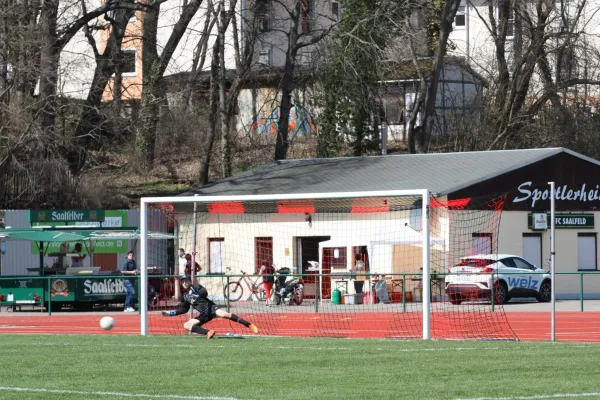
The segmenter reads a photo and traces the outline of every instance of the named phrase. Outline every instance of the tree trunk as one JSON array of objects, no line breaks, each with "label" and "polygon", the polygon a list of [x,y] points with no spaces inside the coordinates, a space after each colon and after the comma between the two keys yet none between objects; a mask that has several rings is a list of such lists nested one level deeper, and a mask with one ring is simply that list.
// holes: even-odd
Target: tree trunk
[{"label": "tree trunk", "polygon": [[122,101],[122,76],[120,62],[115,67],[114,77],[113,92],[113,111],[116,117],[120,117],[121,113]]},{"label": "tree trunk", "polygon": [[220,46],[218,37],[213,45],[211,68],[210,93],[210,101],[209,122],[210,130],[205,151],[204,158],[201,164],[199,183],[200,187],[206,185],[209,181],[209,175],[211,158],[217,131],[217,121],[219,89],[218,81],[219,69],[219,50]]},{"label": "tree trunk", "polygon": [[42,137],[38,144],[37,152],[43,158],[47,158],[50,145],[56,142],[54,136],[55,118],[57,111],[57,103],[56,94],[58,77],[59,57],[59,50],[56,46],[58,41],[57,28],[58,8],[59,4],[58,0],[44,0],[40,20],[41,29],[40,68],[39,99],[42,103],[42,107],[39,119],[42,133]]},{"label": "tree trunk", "polygon": [[225,56],[225,32],[229,24],[229,19],[223,6],[221,9],[221,19],[218,31],[219,49],[219,72],[218,76],[219,84],[219,114],[221,130],[221,152],[222,158],[221,162],[222,178],[230,177],[232,173],[232,147],[229,129],[229,117],[227,111],[226,79]]},{"label": "tree trunk", "polygon": [[288,48],[286,54],[286,58],[282,82],[280,87],[281,93],[281,98],[278,125],[278,131],[276,141],[275,154],[274,158],[276,161],[286,159],[289,146],[288,137],[289,117],[292,106],[293,78],[297,49],[296,48],[298,37],[296,29],[291,29],[288,33]]},{"label": "tree trunk", "polygon": [[154,154],[156,139],[156,134],[159,118],[161,98],[160,82],[161,80],[160,71],[160,61],[155,61],[148,74],[144,78],[140,112],[139,125],[135,139],[136,163],[136,169],[140,172],[152,167],[154,160]]}]

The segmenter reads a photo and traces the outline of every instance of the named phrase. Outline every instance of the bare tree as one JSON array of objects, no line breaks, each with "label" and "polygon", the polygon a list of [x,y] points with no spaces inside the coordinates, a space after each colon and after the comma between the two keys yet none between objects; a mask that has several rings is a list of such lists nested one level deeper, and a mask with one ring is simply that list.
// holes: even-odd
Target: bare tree
[{"label": "bare tree", "polygon": [[591,51],[589,43],[594,43],[594,35],[588,33],[589,25],[598,11],[590,9],[587,0],[575,2],[556,2],[545,0],[536,0],[532,2],[521,2],[513,0],[502,0],[497,3],[497,12],[493,5],[488,6],[487,14],[478,13],[479,19],[486,27],[494,43],[494,58],[486,67],[493,85],[488,93],[495,111],[486,114],[486,122],[492,133],[487,144],[487,149],[517,146],[519,136],[524,135],[529,131],[529,127],[538,123],[540,113],[545,113],[549,103],[554,110],[553,114],[565,129],[573,126],[573,106],[586,106],[590,100],[587,87],[600,85],[600,77],[588,70],[586,65],[596,65],[599,59],[597,52]]},{"label": "bare tree", "polygon": [[[214,144],[218,129],[221,134],[221,173],[222,177],[230,176],[232,172],[232,121],[238,101],[238,96],[252,69],[254,58],[254,51],[257,35],[256,23],[258,16],[255,12],[248,17],[241,19],[242,24],[246,27],[243,32],[243,42],[239,37],[241,32],[238,23],[240,16],[235,12],[238,0],[230,0],[228,7],[225,6],[225,0],[220,0],[217,10],[218,20],[218,34],[213,46],[211,67],[210,114],[209,118],[210,126],[207,148],[201,163],[199,183],[203,185],[209,182],[209,170]],[[229,77],[225,59],[225,34],[230,25],[233,32],[232,41],[234,51],[235,73]]]},{"label": "bare tree", "polygon": [[[165,72],[181,39],[186,31],[190,23],[202,4],[202,0],[191,0],[185,4],[167,42],[159,55],[157,44],[158,19],[160,10],[159,6],[153,8],[145,14],[144,21],[143,66],[143,85],[139,126],[137,130],[135,143],[136,153],[136,167],[140,169],[151,167],[154,161],[154,152],[156,140],[156,133],[160,112],[160,105],[164,103],[164,95],[161,82]],[[208,35],[209,31],[204,31],[201,35]]]},{"label": "bare tree", "polygon": [[[439,31],[435,45],[431,69],[427,73],[427,79],[425,79],[423,72],[417,66],[420,76],[420,88],[418,96],[414,106],[408,132],[409,148],[411,152],[422,153],[428,152],[432,132],[435,124],[436,108],[436,103],[438,92],[438,87],[440,74],[444,66],[444,57],[447,52],[449,37],[452,30],[453,22],[461,0],[444,0],[439,22]],[[422,117],[422,125],[416,129],[415,124],[415,119],[419,111],[421,111]],[[415,54],[413,51],[413,58],[416,64]]]},{"label": "bare tree", "polygon": [[[338,23],[329,15],[315,14],[311,6],[311,0],[292,0],[291,6],[284,1],[278,2],[285,13],[285,22],[279,32],[284,33],[285,43],[282,47],[285,54],[285,60],[283,68],[283,75],[279,86],[280,100],[278,128],[274,159],[279,160],[286,158],[289,147],[289,135],[288,128],[290,111],[293,106],[292,101],[295,74],[297,70],[297,60],[299,52],[304,48],[314,45],[327,36],[335,27]],[[316,25],[319,20],[327,20],[322,26]]]}]

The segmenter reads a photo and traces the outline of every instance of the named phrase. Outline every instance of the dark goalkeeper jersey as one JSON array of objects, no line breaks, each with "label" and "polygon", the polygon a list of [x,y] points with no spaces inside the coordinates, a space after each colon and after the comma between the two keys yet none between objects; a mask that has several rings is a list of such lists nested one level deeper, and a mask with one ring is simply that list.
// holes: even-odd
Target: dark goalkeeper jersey
[{"label": "dark goalkeeper jersey", "polygon": [[176,314],[183,314],[188,312],[191,306],[202,315],[211,312],[213,306],[217,305],[209,299],[207,290],[202,285],[195,283],[190,286],[187,292],[183,294],[182,302],[178,305]]}]

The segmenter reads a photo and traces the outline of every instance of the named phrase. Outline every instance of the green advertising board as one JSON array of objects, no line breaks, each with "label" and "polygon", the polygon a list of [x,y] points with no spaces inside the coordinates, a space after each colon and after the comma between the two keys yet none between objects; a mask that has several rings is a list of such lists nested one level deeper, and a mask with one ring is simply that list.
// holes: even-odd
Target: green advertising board
[{"label": "green advertising board", "polygon": [[[102,212],[95,215],[101,215],[103,222],[89,221],[47,222],[32,222],[32,226],[75,226],[88,227],[92,226],[101,227],[127,227],[127,210],[95,210]],[[94,254],[102,254],[125,253],[128,251],[128,240],[97,240],[94,244]],[[46,254],[59,252],[61,242],[48,242],[44,244]],[[39,250],[38,243],[32,241],[32,254],[39,254]],[[89,253],[84,244],[82,253]],[[70,249],[74,247],[74,243],[70,243]]]},{"label": "green advertising board", "polygon": [[[594,229],[594,214],[561,214],[557,213],[555,216],[555,229]],[[534,230],[543,230],[550,229],[551,222],[550,218],[550,214],[546,214],[545,222],[543,217],[545,213],[540,213],[535,215],[535,220],[533,213],[528,213],[528,228]],[[536,216],[542,216],[541,221]]]},{"label": "green advertising board", "polygon": [[46,224],[57,223],[82,222],[103,222],[105,219],[105,210],[99,209],[93,210],[29,210],[29,222],[33,223],[37,222]]}]

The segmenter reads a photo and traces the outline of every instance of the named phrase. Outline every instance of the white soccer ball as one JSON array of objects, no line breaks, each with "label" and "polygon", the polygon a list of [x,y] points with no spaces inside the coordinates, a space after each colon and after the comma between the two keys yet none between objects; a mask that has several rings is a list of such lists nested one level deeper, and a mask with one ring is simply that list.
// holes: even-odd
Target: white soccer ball
[{"label": "white soccer ball", "polygon": [[106,317],[101,318],[100,322],[100,326],[102,329],[109,330],[113,328],[115,323],[114,319],[113,318],[109,316],[104,316]]}]

